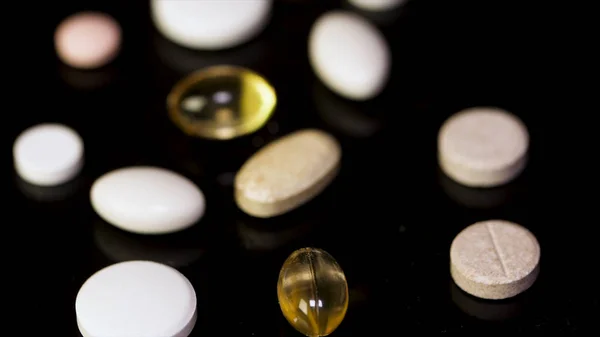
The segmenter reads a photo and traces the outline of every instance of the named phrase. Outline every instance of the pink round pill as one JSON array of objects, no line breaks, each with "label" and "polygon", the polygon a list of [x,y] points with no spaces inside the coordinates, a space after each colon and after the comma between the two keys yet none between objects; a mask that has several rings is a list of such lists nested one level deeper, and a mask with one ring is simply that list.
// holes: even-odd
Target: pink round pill
[{"label": "pink round pill", "polygon": [[94,12],[81,12],[73,15],[65,19],[57,28],[55,34],[55,46],[58,57],[66,64],[75,68],[88,69],[99,68],[111,62],[117,55],[119,51],[121,42],[121,29],[116,20],[106,14]]}]

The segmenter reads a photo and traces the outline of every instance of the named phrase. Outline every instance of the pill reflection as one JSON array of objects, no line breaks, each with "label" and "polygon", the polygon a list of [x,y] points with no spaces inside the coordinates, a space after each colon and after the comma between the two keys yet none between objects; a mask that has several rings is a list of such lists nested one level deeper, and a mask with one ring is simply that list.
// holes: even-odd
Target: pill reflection
[{"label": "pill reflection", "polygon": [[447,176],[440,170],[438,170],[438,181],[442,189],[448,197],[456,203],[467,208],[478,209],[490,209],[499,207],[505,204],[516,194],[517,184],[514,182],[501,186],[493,188],[471,188],[457,183]]},{"label": "pill reflection", "polygon": [[76,194],[80,189],[83,183],[83,179],[80,175],[63,184],[55,186],[39,186],[28,183],[19,177],[15,175],[15,183],[22,194],[29,199],[38,202],[56,202],[65,200]]},{"label": "pill reflection", "polygon": [[290,249],[285,247],[293,246],[295,247],[304,245],[305,241],[313,232],[317,228],[325,231],[326,220],[323,214],[327,214],[326,210],[331,207],[332,197],[326,190],[322,195],[318,196],[313,202],[307,204],[302,207],[277,217],[267,218],[256,218],[245,214],[240,211],[236,223],[238,236],[242,247],[249,251],[260,252],[272,251],[278,249]]},{"label": "pill reflection", "polygon": [[344,0],[342,3],[342,8],[344,9],[353,11],[371,21],[375,24],[379,26],[386,26],[391,25],[398,21],[398,20],[407,9],[407,4],[409,0],[404,1],[396,7],[394,7],[391,9],[383,11],[371,11],[363,9],[357,7],[352,5],[348,0]]},{"label": "pill reflection", "polygon": [[225,64],[239,66],[253,69],[258,64],[267,60],[267,47],[265,39],[260,37],[248,43],[236,48],[220,51],[198,51],[185,48],[177,45],[169,41],[156,32],[153,40],[155,49],[160,60],[166,67],[177,73],[181,76],[206,67]]},{"label": "pill reflection", "polygon": [[[252,155],[257,149],[256,145],[267,143],[280,133],[277,121],[269,121],[267,125],[252,135],[236,142],[198,142],[175,129],[165,137],[168,160],[178,171],[183,172],[188,176],[198,180],[205,181],[210,184],[216,183],[224,191],[231,193],[230,189],[233,184],[235,174],[248,157]],[[211,158],[219,158],[219,160],[211,160]]]},{"label": "pill reflection", "polygon": [[452,300],[457,307],[466,314],[481,320],[492,321],[503,321],[513,319],[520,316],[526,308],[528,295],[527,293],[522,294],[510,299],[490,301],[476,298],[464,292],[453,282],[451,282],[450,289]]},{"label": "pill reflection", "polygon": [[59,74],[62,80],[69,86],[75,89],[85,91],[97,90],[107,86],[113,82],[117,75],[116,69],[111,65],[95,70],[81,70],[73,68],[63,64],[59,65]]},{"label": "pill reflection", "polygon": [[282,0],[282,2],[297,5],[295,4],[300,4],[302,5],[314,3],[317,0]]},{"label": "pill reflection", "polygon": [[364,138],[372,136],[380,129],[381,123],[377,118],[370,116],[362,112],[358,103],[348,101],[342,98],[337,96],[328,89],[319,81],[315,81],[313,88],[313,98],[318,114],[324,122],[344,133],[349,136],[359,138]]},{"label": "pill reflection", "polygon": [[367,286],[359,284],[360,285],[353,286],[349,288],[349,305],[354,308],[359,307],[365,305],[369,296],[369,289]]},{"label": "pill reflection", "polygon": [[298,221],[286,224],[284,221],[264,221],[267,223],[261,223],[261,221],[246,217],[237,221],[237,231],[241,244],[246,250],[259,252],[275,250],[297,240],[301,239],[311,232],[314,223],[308,220],[304,222]]},{"label": "pill reflection", "polygon": [[229,187],[233,186],[234,181],[235,177],[235,173],[233,172],[224,172],[219,174],[218,174],[216,179],[219,185],[225,187]]},{"label": "pill reflection", "polygon": [[94,241],[98,249],[109,259],[115,263],[134,260],[147,260],[165,264],[176,268],[186,266],[191,264],[198,260],[202,255],[203,251],[200,247],[195,246],[189,235],[182,233],[158,237],[137,235],[119,230],[103,221],[97,221],[94,225],[93,231]]}]

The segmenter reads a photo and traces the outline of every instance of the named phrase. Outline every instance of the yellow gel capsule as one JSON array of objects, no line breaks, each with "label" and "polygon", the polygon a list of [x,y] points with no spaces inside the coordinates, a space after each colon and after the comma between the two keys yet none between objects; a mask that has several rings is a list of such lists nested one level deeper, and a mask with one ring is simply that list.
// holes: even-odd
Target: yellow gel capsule
[{"label": "yellow gel capsule", "polygon": [[284,263],[280,272],[277,288],[279,303],[284,316],[293,327],[304,335],[311,337],[326,336],[330,334],[341,324],[347,311],[349,298],[347,282],[344,272],[334,258],[324,250],[313,248],[303,248],[292,253]]},{"label": "yellow gel capsule", "polygon": [[254,132],[263,126],[271,116],[275,108],[277,99],[275,91],[265,78],[254,72],[245,68],[230,66],[214,66],[193,73],[178,82],[173,88],[167,98],[167,106],[169,115],[172,121],[188,135],[219,140],[227,140]]}]

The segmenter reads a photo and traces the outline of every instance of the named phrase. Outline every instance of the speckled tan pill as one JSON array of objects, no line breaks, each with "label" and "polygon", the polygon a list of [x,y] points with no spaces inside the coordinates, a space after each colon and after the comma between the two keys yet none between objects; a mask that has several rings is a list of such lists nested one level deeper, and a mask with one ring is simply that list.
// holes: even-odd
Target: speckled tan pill
[{"label": "speckled tan pill", "polygon": [[438,137],[438,158],[440,167],[444,173],[457,182],[470,187],[492,187],[505,184],[517,177],[525,167],[527,160],[527,154],[529,143],[529,136],[525,125],[515,116],[501,109],[488,107],[478,107],[464,110],[450,117],[440,129]]},{"label": "speckled tan pill", "polygon": [[340,165],[341,153],[340,145],[334,137],[322,131],[310,129],[295,132],[269,144],[251,157],[241,168],[235,178],[235,199],[239,208],[248,214],[256,217],[265,218],[281,215],[306,203],[327,187],[337,174]]},{"label": "speckled tan pill", "polygon": [[67,18],[57,27],[54,38],[56,51],[59,58],[66,64],[75,68],[88,69],[99,68],[111,62],[117,55],[119,51],[121,42],[121,30],[119,24],[111,17],[105,14],[96,12],[81,12],[73,15]]},{"label": "speckled tan pill", "polygon": [[528,289],[535,281],[539,272],[540,248],[536,238],[533,234],[523,227],[514,223],[502,220],[490,220],[476,223],[466,228],[458,234],[452,243],[450,251],[451,275],[456,284],[464,291],[476,297],[487,299],[503,299],[515,296]]}]

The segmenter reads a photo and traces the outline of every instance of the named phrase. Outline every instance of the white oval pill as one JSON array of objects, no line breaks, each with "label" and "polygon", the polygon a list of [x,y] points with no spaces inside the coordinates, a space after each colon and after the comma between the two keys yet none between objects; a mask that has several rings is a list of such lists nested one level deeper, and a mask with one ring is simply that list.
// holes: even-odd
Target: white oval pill
[{"label": "white oval pill", "polygon": [[109,223],[123,230],[141,234],[162,234],[175,232],[188,228],[199,220],[205,212],[205,198],[200,189],[190,180],[176,173],[165,169],[154,167],[129,167],[116,170],[103,175],[94,182],[90,192],[91,204],[99,216]]},{"label": "white oval pill", "polygon": [[391,10],[397,7],[407,0],[347,0],[350,4],[360,9],[370,11],[384,11]]},{"label": "white oval pill", "polygon": [[129,261],[108,266],[92,275],[81,287],[76,297],[75,308],[78,326],[83,337],[185,337],[189,336],[196,322],[196,310],[197,302],[195,290],[187,278],[175,269],[158,263],[147,261]]},{"label": "white oval pill", "polygon": [[383,89],[388,80],[391,63],[390,51],[385,39],[376,27],[361,17],[350,12],[334,11],[325,14],[316,20],[311,30],[309,38],[309,59],[315,73],[327,87],[340,95],[353,100],[366,100],[377,96]]},{"label": "white oval pill", "polygon": [[34,185],[47,186],[59,185],[73,179],[80,171],[83,165],[83,158],[84,148],[82,139],[75,131],[66,126],[58,124],[41,124],[30,128],[19,135],[15,141],[13,148],[14,163],[17,174],[25,181]]},{"label": "white oval pill", "polygon": [[121,262],[137,260],[144,260],[157,262],[177,268],[190,265],[200,258],[204,254],[201,245],[195,237],[191,239],[191,235],[187,235],[183,238],[147,236],[142,236],[135,234],[125,232],[103,221],[95,221],[93,231],[94,241],[98,250],[104,254],[108,259],[116,263]]},{"label": "white oval pill", "polygon": [[493,187],[507,183],[517,177],[526,166],[529,141],[529,136],[525,125],[515,116],[499,108],[479,107],[464,110],[450,117],[440,129],[438,137],[438,157],[440,167],[444,173],[457,182],[467,186],[476,187]]},{"label": "white oval pill", "polygon": [[352,137],[365,138],[372,136],[381,128],[381,122],[371,113],[367,113],[361,110],[359,106],[338,96],[333,93],[320,83],[316,83],[313,93],[313,98],[317,112],[325,123]]},{"label": "white oval pill", "polygon": [[339,168],[341,157],[341,148],[336,139],[323,131],[307,129],[295,132],[273,142],[264,147],[250,158],[240,169],[235,178],[235,199],[241,210],[255,217],[267,218],[285,213],[304,204],[320,193],[335,177]]},{"label": "white oval pill", "polygon": [[268,22],[272,5],[272,0],[205,0],[199,1],[177,0],[151,0],[152,18],[157,29],[170,40],[187,48],[214,50],[233,47],[248,41],[260,33]]}]

